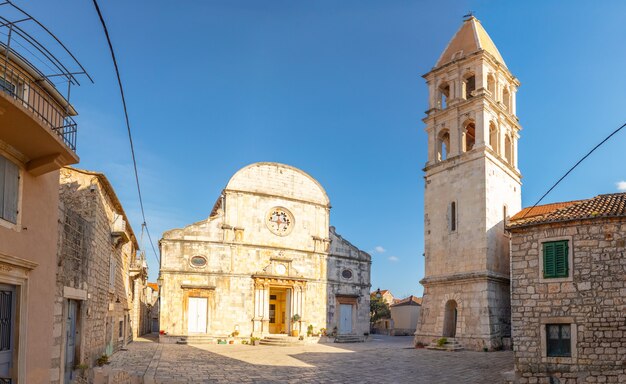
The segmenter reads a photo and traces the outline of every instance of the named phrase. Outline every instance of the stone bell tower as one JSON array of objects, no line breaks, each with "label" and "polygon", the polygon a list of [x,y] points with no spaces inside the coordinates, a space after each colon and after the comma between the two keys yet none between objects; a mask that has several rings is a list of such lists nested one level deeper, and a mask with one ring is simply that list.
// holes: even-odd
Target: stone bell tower
[{"label": "stone bell tower", "polygon": [[509,244],[504,229],[505,219],[521,209],[521,175],[517,167],[517,143],[521,127],[516,116],[515,97],[519,82],[509,71],[496,47],[478,20],[471,15],[464,22],[445,49],[432,70],[424,76],[429,87],[429,106],[424,119],[428,136],[428,160],[425,169],[425,276],[420,282],[424,287],[423,303],[414,341],[428,344],[437,338],[448,337],[468,350],[499,349],[510,337],[510,317]]}]

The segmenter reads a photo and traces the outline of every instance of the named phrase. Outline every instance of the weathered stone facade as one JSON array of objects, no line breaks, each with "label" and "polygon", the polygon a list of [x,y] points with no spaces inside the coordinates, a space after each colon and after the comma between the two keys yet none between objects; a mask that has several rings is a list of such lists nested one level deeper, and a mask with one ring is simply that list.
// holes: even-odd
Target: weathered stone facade
[{"label": "weathered stone facade", "polygon": [[[516,378],[518,383],[626,383],[626,210],[625,205],[626,197],[621,196],[622,214],[604,218],[602,207],[590,209],[588,217],[564,221],[564,215],[556,222],[537,220],[533,223],[521,223],[517,220],[526,210],[513,218],[509,227],[511,232],[512,320]],[[559,278],[543,278],[542,246],[545,242],[566,241],[569,247],[567,276]],[[547,354],[546,328],[547,324],[565,324],[571,328],[571,356],[552,357]],[[583,210],[571,204],[572,212]],[[594,199],[604,199],[612,195],[601,195]],[[545,207],[536,207],[537,211],[543,211]]]},{"label": "weathered stone facade", "polygon": [[424,287],[422,307],[414,342],[427,344],[440,337],[454,338],[466,348],[478,350],[502,348],[510,336],[509,271],[508,241],[504,229],[504,218],[521,209],[521,175],[517,167],[517,142],[520,128],[515,113],[515,94],[520,83],[508,70],[500,54],[478,20],[469,16],[452,39],[431,71],[424,76],[429,88],[429,107],[425,120],[428,137],[428,161],[425,168],[424,218],[425,260],[425,276],[420,282]]},{"label": "weathered stone facade", "polygon": [[[146,332],[149,325],[146,292],[147,266],[144,259],[137,256],[138,244],[129,222],[109,182],[103,174],[70,168],[62,168],[60,179],[60,209],[59,236],[54,313],[53,352],[51,382],[63,382],[75,374],[74,367],[82,363],[89,368],[94,366],[97,359],[104,354],[110,355],[121,348],[135,337]],[[76,337],[72,338],[72,328]]]},{"label": "weathered stone facade", "polygon": [[[325,191],[317,181],[301,170],[277,163],[255,163],[240,170],[231,179],[218,200],[209,218],[181,229],[167,231],[161,240],[160,328],[171,336],[196,334],[222,337],[236,332],[242,336],[288,333],[294,329],[305,335],[310,324],[316,332],[324,327],[330,333],[336,327],[339,333],[362,334],[369,331],[370,256],[343,239],[329,224],[330,204]],[[296,313],[301,319],[291,319]]]}]

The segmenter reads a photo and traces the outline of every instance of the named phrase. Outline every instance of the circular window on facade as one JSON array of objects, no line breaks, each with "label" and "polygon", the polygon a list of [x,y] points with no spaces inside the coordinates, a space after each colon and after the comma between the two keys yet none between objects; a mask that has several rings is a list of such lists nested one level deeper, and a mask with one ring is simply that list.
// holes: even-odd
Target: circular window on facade
[{"label": "circular window on facade", "polygon": [[203,256],[193,256],[190,260],[190,264],[194,267],[200,268],[198,267],[204,267],[207,263],[207,259]]},{"label": "circular window on facade", "polygon": [[270,209],[266,217],[266,224],[269,230],[273,233],[280,236],[285,236],[289,234],[292,230],[294,225],[294,218],[290,211],[285,208],[281,207],[275,207]]},{"label": "circular window on facade", "polygon": [[342,277],[345,279],[351,279],[353,275],[352,271],[348,269],[344,269],[342,272]]}]

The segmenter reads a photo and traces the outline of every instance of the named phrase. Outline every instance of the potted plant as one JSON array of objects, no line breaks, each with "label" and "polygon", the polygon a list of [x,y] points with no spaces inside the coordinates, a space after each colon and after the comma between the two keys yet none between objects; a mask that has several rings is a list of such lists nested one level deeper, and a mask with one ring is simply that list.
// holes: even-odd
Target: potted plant
[{"label": "potted plant", "polygon": [[250,340],[250,344],[256,346],[258,346],[260,343],[260,338],[256,337],[251,337]]},{"label": "potted plant", "polygon": [[299,329],[296,328],[296,323],[300,321],[301,318],[299,314],[294,314],[292,317],[292,323],[293,329],[291,335],[291,336],[298,337],[299,335]]},{"label": "potted plant", "polygon": [[313,328],[314,328],[312,324],[310,324],[307,328],[307,336],[309,337],[313,335]]}]

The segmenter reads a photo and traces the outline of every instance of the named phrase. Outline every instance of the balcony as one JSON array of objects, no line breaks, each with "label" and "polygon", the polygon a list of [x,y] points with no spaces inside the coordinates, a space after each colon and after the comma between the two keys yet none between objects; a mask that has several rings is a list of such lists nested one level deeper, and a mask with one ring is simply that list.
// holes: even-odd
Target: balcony
[{"label": "balcony", "polygon": [[17,54],[9,50],[8,56],[6,47],[0,46],[0,139],[14,148],[25,157],[27,170],[35,175],[43,174],[67,165],[77,163],[79,159],[76,153],[76,142],[77,126],[71,116],[77,114],[46,78],[33,76],[37,71]]}]

